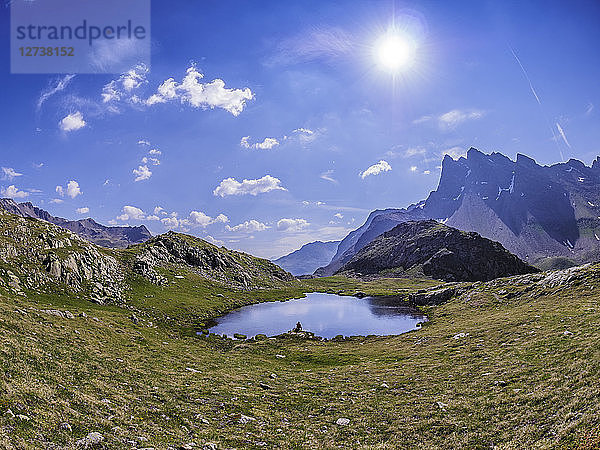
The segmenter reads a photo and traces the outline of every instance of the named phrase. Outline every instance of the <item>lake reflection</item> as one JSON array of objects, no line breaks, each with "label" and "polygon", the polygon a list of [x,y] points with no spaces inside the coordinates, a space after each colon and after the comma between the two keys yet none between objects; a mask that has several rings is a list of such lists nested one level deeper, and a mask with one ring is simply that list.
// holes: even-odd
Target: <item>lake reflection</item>
[{"label": "lake reflection", "polygon": [[216,319],[217,324],[208,331],[232,337],[235,332],[251,337],[257,334],[277,335],[293,329],[296,323],[301,322],[303,329],[325,338],[330,338],[340,335],[348,336],[355,335],[394,335],[403,333],[417,328],[416,324],[425,321],[426,317],[417,309],[390,297],[368,297],[360,298],[319,293],[306,294],[306,298],[289,300],[284,302],[267,302],[239,308],[222,317]]}]

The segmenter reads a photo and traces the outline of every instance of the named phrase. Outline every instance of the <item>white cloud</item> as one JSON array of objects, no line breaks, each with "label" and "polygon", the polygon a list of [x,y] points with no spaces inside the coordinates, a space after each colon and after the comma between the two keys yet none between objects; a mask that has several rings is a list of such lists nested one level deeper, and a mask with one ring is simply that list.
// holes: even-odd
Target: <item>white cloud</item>
[{"label": "white cloud", "polygon": [[138,88],[143,84],[147,83],[146,77],[149,70],[145,64],[138,64],[127,72],[122,74],[117,80],[113,80],[104,86],[101,96],[103,103],[113,102],[123,100],[129,95],[129,101],[135,102],[132,91]]},{"label": "white cloud", "polygon": [[146,220],[151,221],[159,221],[160,219],[161,218],[155,215],[151,215],[146,217]]},{"label": "white cloud", "polygon": [[423,171],[424,176],[425,175],[427,175],[431,174],[431,171],[430,170],[427,170]]},{"label": "white cloud", "polygon": [[277,230],[280,231],[293,232],[300,231],[310,225],[309,222],[304,219],[298,218],[299,219],[283,218],[277,222]]},{"label": "white cloud", "polygon": [[135,181],[136,182],[145,180],[149,179],[152,175],[152,170],[151,172],[147,166],[148,165],[139,165],[137,169],[133,168],[132,172],[135,176],[134,182]]},{"label": "white cloud", "polygon": [[251,148],[265,150],[269,150],[281,144],[276,138],[266,137],[263,141],[252,144],[249,143],[250,136],[244,136],[240,142],[240,146],[247,148]]},{"label": "white cloud", "polygon": [[166,213],[162,207],[158,206],[156,206],[153,211],[154,215],[158,215],[162,213],[162,214],[166,214]]},{"label": "white cloud", "polygon": [[426,149],[422,147],[412,147],[410,148],[409,148],[404,152],[402,156],[406,158],[407,158],[418,155],[423,155],[426,153]]},{"label": "white cloud", "polygon": [[255,196],[259,194],[268,192],[274,190],[287,190],[281,186],[281,181],[277,178],[267,175],[266,175],[261,178],[249,180],[245,179],[240,183],[234,178],[229,178],[222,180],[220,184],[213,190],[213,195],[223,197],[231,195],[251,195]]},{"label": "white cloud", "polygon": [[485,112],[480,110],[463,110],[455,109],[443,114],[438,117],[438,123],[441,129],[450,130],[456,128],[460,124],[466,121],[471,120],[477,120],[482,118],[485,114]]},{"label": "white cloud", "polygon": [[89,208],[87,207],[79,207],[81,208],[77,208],[76,211],[79,214],[87,214],[89,212]]},{"label": "white cloud", "polygon": [[13,185],[11,185],[6,188],[4,188],[0,189],[0,194],[4,197],[15,199],[25,198],[25,197],[29,196],[29,193],[24,191],[20,190]]},{"label": "white cloud", "polygon": [[332,177],[334,171],[335,170],[331,169],[320,174],[320,178],[324,180],[329,181],[334,183],[338,183],[338,181]]},{"label": "white cloud", "polygon": [[157,149],[151,149],[148,153],[151,155],[160,155],[163,153]]},{"label": "white cloud", "polygon": [[3,167],[2,168],[3,175],[1,179],[10,181],[17,177],[21,176],[24,174],[16,172],[13,168]]},{"label": "white cloud", "polygon": [[410,169],[411,172],[416,172],[417,170],[417,166],[411,166]]},{"label": "white cloud", "polygon": [[56,198],[51,200],[50,199],[50,203],[55,204],[59,204],[65,202],[61,199]]},{"label": "white cloud", "polygon": [[412,124],[419,124],[424,123],[430,121],[433,117],[430,115],[425,115],[413,120]]},{"label": "white cloud", "polygon": [[205,76],[198,71],[196,67],[193,65],[187,69],[186,74],[181,83],[176,82],[173,78],[166,79],[158,88],[157,92],[148,98],[145,103],[149,106],[177,99],[183,104],[187,104],[195,108],[211,109],[218,108],[224,109],[235,116],[239,115],[243,110],[246,105],[246,102],[253,99],[254,95],[249,88],[239,89],[230,89],[225,87],[225,82],[220,79],[216,79],[208,83],[201,83],[200,80]]},{"label": "white cloud", "polygon": [[154,158],[150,157],[151,158],[145,157],[143,157],[141,161],[144,164],[149,164],[156,165],[154,166],[160,165],[160,161],[158,158]]},{"label": "white cloud", "polygon": [[86,123],[81,112],[77,111],[63,118],[59,123],[59,128],[65,132],[69,132],[77,130],[82,128],[86,126]]},{"label": "white cloud", "polygon": [[150,142],[146,140],[142,139],[140,139],[137,143],[137,144],[146,146],[150,146]]},{"label": "white cloud", "polygon": [[122,221],[133,220],[144,220],[146,217],[144,211],[139,208],[132,206],[127,205],[122,208],[123,214],[118,216],[117,215],[117,219]]},{"label": "white cloud", "polygon": [[460,158],[461,157],[466,157],[466,151],[464,148],[457,146],[450,148],[442,152],[442,156],[447,155],[456,160]]},{"label": "white cloud", "polygon": [[358,175],[364,180],[367,176],[377,175],[383,172],[391,171],[392,167],[384,160],[380,160],[379,162],[369,167]]},{"label": "white cloud", "polygon": [[204,240],[214,245],[220,246],[224,246],[224,241],[216,239],[212,236],[210,235],[206,235],[208,236],[203,237]]},{"label": "white cloud", "polygon": [[277,54],[269,59],[268,64],[294,64],[316,60],[333,60],[351,55],[356,52],[358,44],[355,39],[354,35],[338,27],[314,27],[308,30],[304,30],[296,36],[283,40],[279,44]]},{"label": "white cloud", "polygon": [[77,181],[72,180],[67,183],[66,188],[62,186],[56,186],[56,192],[62,197],[67,196],[73,199],[79,195],[83,195],[79,185]]},{"label": "white cloud", "polygon": [[336,213],[335,215],[334,213],[334,217],[336,217],[336,218],[341,220],[341,218],[342,220],[344,216],[340,213]]},{"label": "white cloud", "polygon": [[56,81],[56,84],[48,89],[41,93],[37,103],[37,110],[40,110],[44,102],[48,100],[52,96],[66,88],[70,82],[75,76],[74,74],[67,74],[62,78]]},{"label": "white cloud", "polygon": [[226,228],[228,231],[239,232],[237,231],[252,232],[256,232],[263,231],[270,228],[265,224],[253,219],[241,223],[232,227],[227,225]]},{"label": "white cloud", "polygon": [[174,229],[178,227],[179,225],[179,221],[177,218],[173,217],[167,217],[162,219],[161,218],[161,222],[166,228],[170,229]]}]

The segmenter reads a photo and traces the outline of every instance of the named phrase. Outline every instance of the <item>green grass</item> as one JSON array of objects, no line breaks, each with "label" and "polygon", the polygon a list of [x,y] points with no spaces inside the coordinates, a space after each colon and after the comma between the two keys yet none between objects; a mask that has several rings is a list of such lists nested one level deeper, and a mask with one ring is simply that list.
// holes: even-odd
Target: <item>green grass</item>
[{"label": "green grass", "polygon": [[[168,448],[191,442],[200,447],[209,441],[223,448],[473,448],[592,447],[599,444],[600,390],[600,295],[600,267],[596,267],[585,279],[568,287],[541,288],[515,284],[509,279],[476,286],[474,290],[441,306],[427,309],[431,319],[421,330],[394,337],[362,338],[323,342],[286,338],[239,342],[217,338],[205,339],[183,332],[178,321],[195,320],[250,302],[300,295],[309,291],[379,294],[404,293],[437,284],[433,281],[393,279],[365,282],[335,277],[303,281],[282,289],[259,292],[240,292],[208,285],[188,274],[163,288],[136,285],[131,303],[141,320],[136,325],[130,319],[131,311],[115,306],[99,306],[66,294],[20,298],[0,297],[0,358],[3,375],[0,379],[0,448],[28,448],[69,447],[92,430],[103,434],[105,448],[153,447]],[[54,307],[88,315],[67,320],[37,311]],[[25,422],[5,416],[6,409],[31,418]],[[347,427],[334,424],[340,416],[351,420]],[[255,421],[240,423],[241,414],[253,417]],[[69,422],[72,432],[60,427]],[[458,332],[469,335],[455,339]]]}]

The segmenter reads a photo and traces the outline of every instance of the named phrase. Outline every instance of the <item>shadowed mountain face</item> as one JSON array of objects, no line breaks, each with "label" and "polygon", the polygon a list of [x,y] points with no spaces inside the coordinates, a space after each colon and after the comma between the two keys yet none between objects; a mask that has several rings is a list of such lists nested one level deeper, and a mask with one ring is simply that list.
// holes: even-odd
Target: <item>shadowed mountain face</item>
[{"label": "shadowed mountain face", "polygon": [[318,268],[329,263],[335,254],[340,243],[339,241],[323,242],[317,241],[304,245],[299,249],[285,256],[279,258],[273,261],[276,264],[294,275],[312,274]]},{"label": "shadowed mountain face", "polygon": [[150,231],[143,225],[135,227],[128,226],[118,227],[109,227],[99,224],[90,218],[75,221],[71,221],[50,215],[47,211],[34,206],[29,202],[18,204],[11,199],[0,199],[0,208],[10,213],[23,217],[28,217],[40,219],[54,224],[69,230],[93,243],[103,247],[114,248],[125,248],[130,245],[144,242],[152,237]]},{"label": "shadowed mountain face", "polygon": [[538,272],[535,268],[525,263],[502,247],[499,243],[483,238],[476,233],[461,231],[432,220],[411,221],[400,224],[379,236],[364,247],[341,268],[338,273],[350,272],[356,274],[393,274],[405,276],[427,276],[448,281],[485,281],[500,277]]},{"label": "shadowed mountain face", "polygon": [[[529,157],[519,154],[514,162],[500,153],[485,154],[471,147],[466,156],[455,160],[448,156],[443,159],[441,178],[437,189],[431,193],[425,201],[401,210],[374,211],[363,226],[346,237],[329,265],[317,270],[316,275],[330,275],[351,259],[354,254],[380,234],[391,229],[396,225],[411,220],[435,219],[453,227],[466,231],[474,231],[485,237],[499,242],[511,252],[530,263],[552,267],[553,261],[569,260],[571,264],[594,261],[600,258],[600,157],[589,167],[576,160],[549,166],[541,166]],[[341,248],[345,240],[351,244]]]}]

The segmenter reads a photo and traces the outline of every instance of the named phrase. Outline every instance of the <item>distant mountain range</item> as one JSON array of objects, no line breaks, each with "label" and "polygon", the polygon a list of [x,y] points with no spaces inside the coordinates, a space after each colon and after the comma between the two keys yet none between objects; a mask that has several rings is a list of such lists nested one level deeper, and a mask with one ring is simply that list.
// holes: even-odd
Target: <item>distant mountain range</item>
[{"label": "distant mountain range", "polygon": [[430,277],[447,281],[487,281],[496,278],[537,272],[538,270],[509,252],[499,243],[483,238],[478,233],[461,231],[431,219],[422,221],[410,221],[399,224],[374,239],[355,254],[337,273],[342,273],[362,276],[367,275],[388,275],[408,277]]},{"label": "distant mountain range", "polygon": [[34,206],[31,202],[19,203],[18,204],[11,199],[0,199],[0,208],[10,213],[23,217],[30,217],[43,220],[67,229],[91,242],[103,247],[116,248],[125,248],[130,245],[144,242],[152,237],[151,233],[144,225],[136,226],[124,226],[120,227],[116,226],[109,227],[99,224],[90,218],[80,220],[72,221],[53,216],[46,211]]},{"label": "distant mountain range", "polygon": [[471,147],[465,156],[455,160],[447,155],[443,158],[441,176],[438,188],[423,201],[403,209],[374,210],[364,224],[341,241],[335,254],[329,264],[314,272],[321,276],[334,274],[360,250],[379,235],[406,221],[434,219],[464,231],[474,231],[486,238],[499,242],[508,250],[524,260],[541,268],[562,268],[600,259],[600,156],[590,167],[575,159],[548,166],[541,166],[525,155],[518,154],[515,161],[499,153],[485,154]]},{"label": "distant mountain range", "polygon": [[285,256],[279,258],[273,261],[277,265],[294,275],[312,274],[316,269],[329,263],[337,251],[340,241],[334,241],[328,242],[316,241],[302,246],[301,248]]}]

